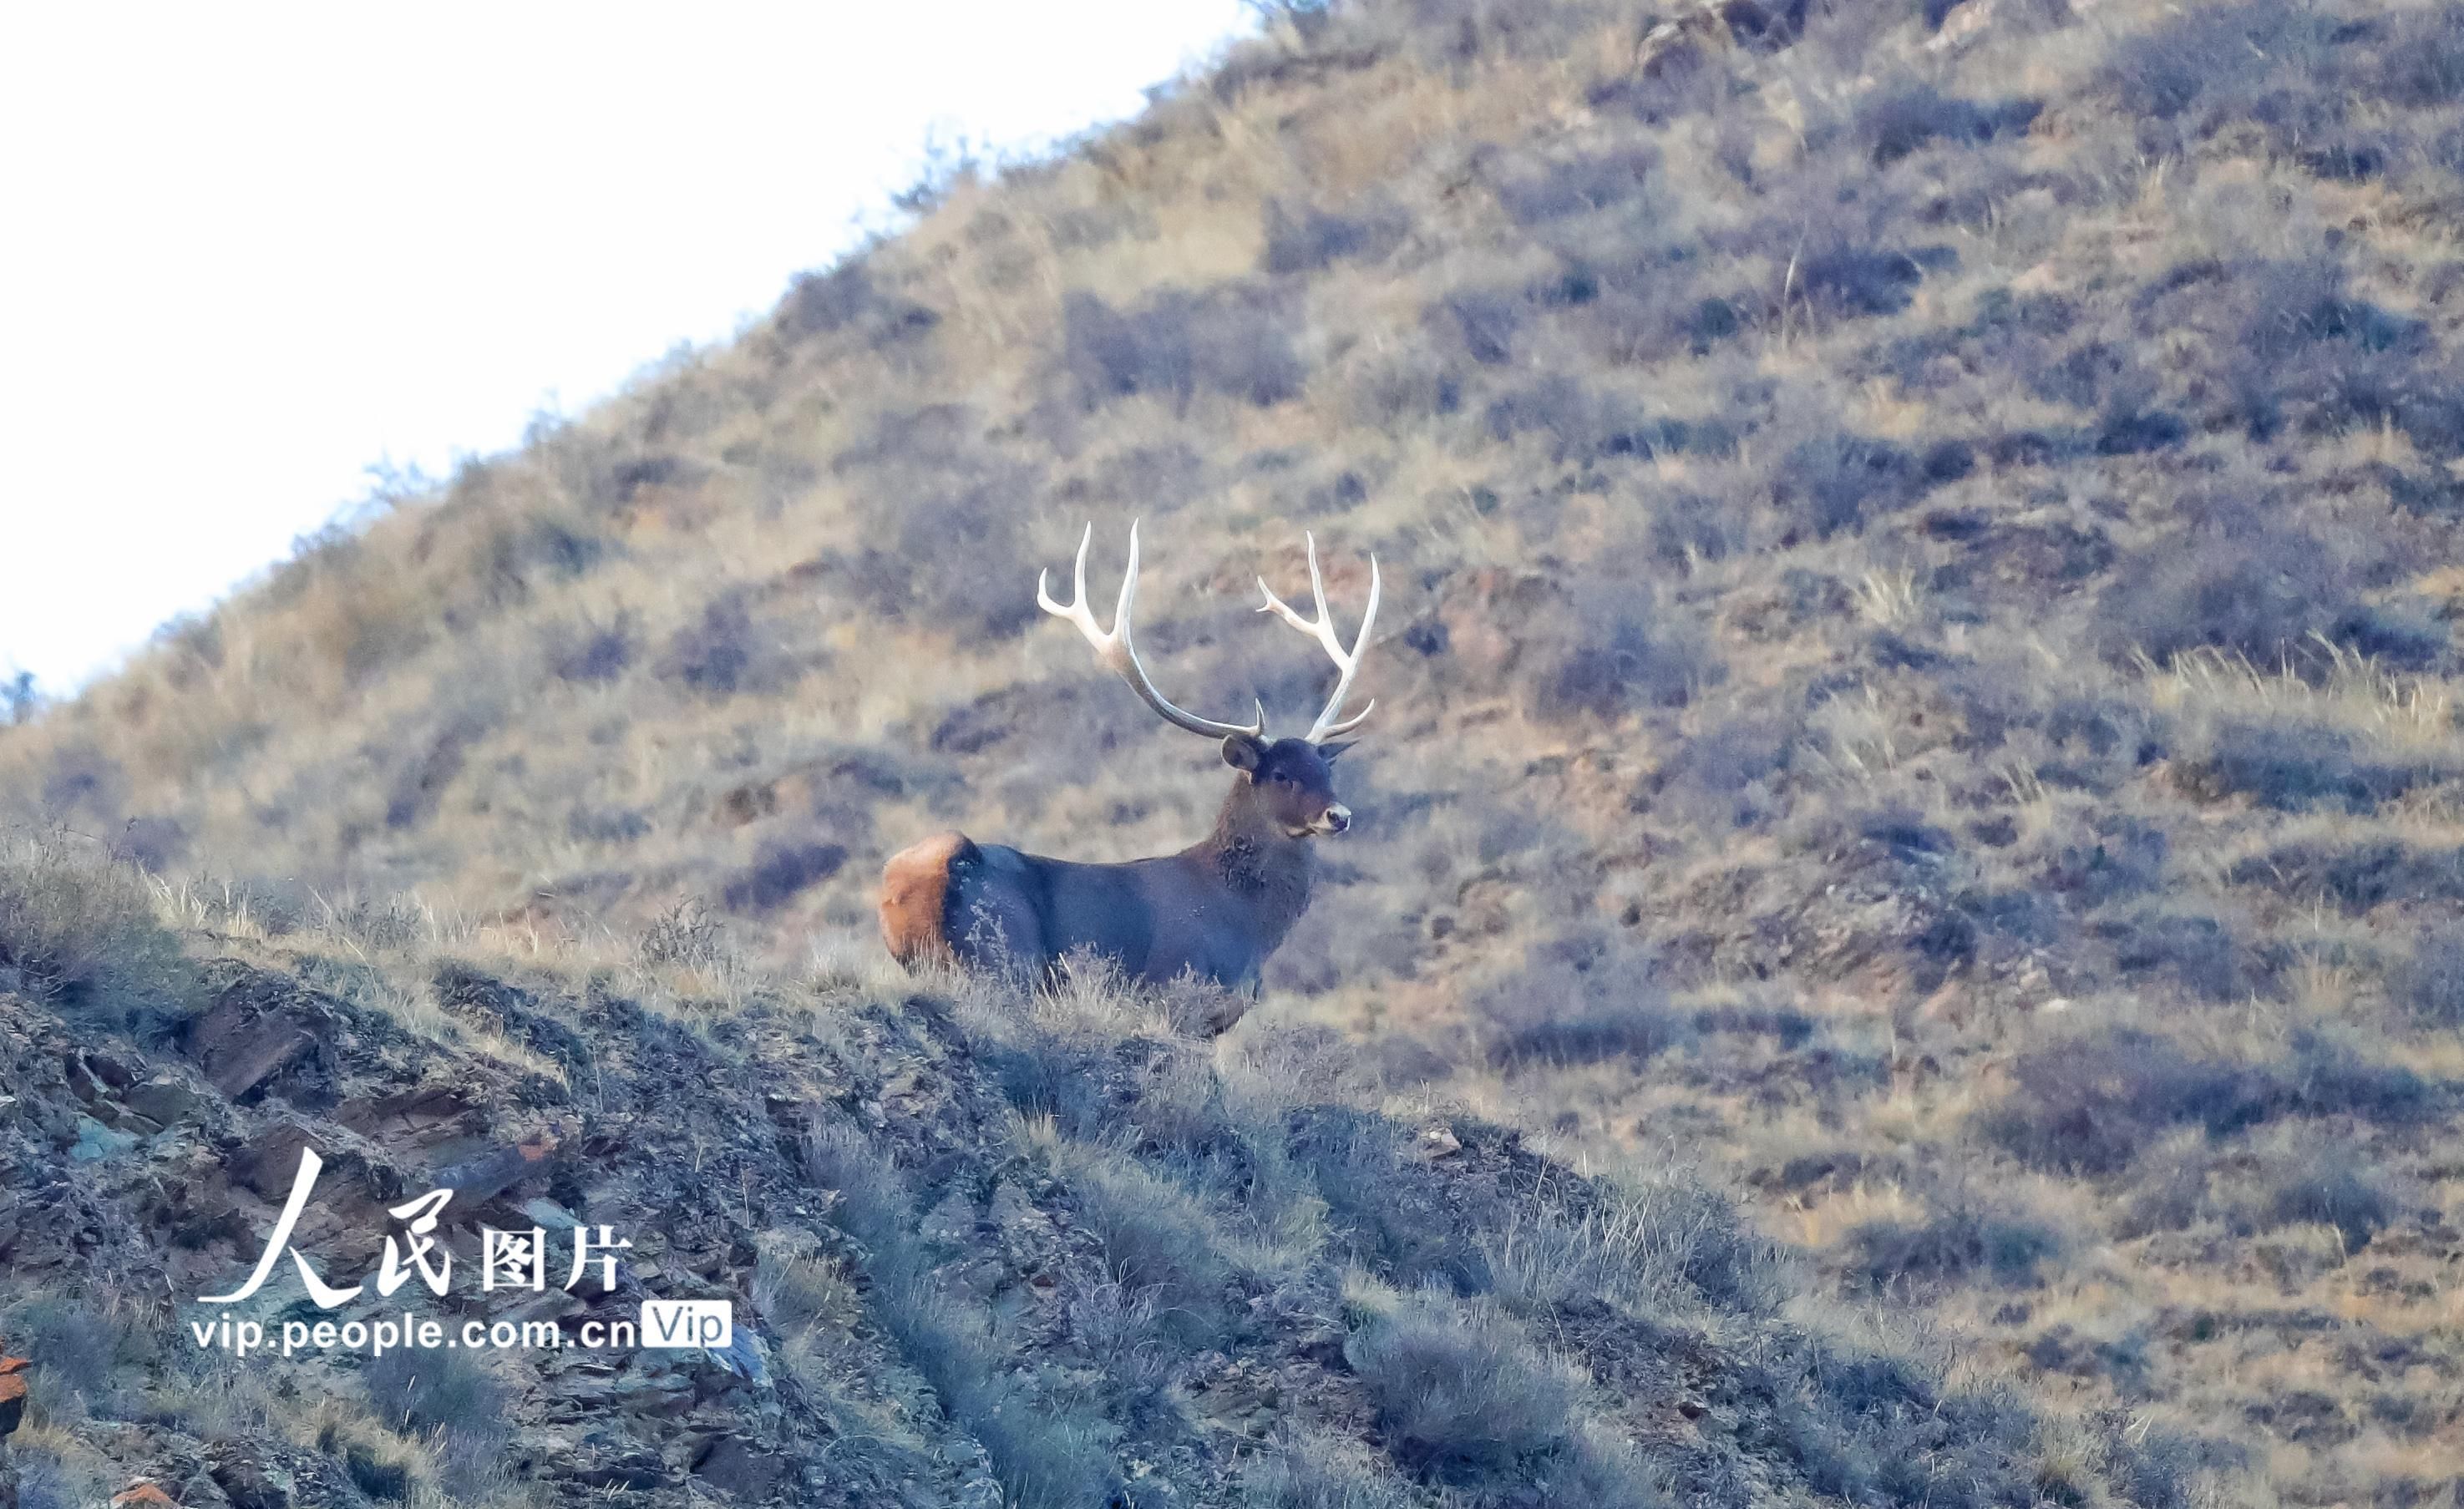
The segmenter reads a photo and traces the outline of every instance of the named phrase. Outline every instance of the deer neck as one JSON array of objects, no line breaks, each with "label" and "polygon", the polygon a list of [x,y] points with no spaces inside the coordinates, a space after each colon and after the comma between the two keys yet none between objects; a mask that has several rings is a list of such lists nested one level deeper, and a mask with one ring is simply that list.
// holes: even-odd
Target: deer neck
[{"label": "deer neck", "polygon": [[1308,841],[1291,837],[1275,822],[1245,778],[1237,778],[1209,838],[1192,851],[1217,880],[1249,908],[1267,935],[1263,940],[1270,949],[1298,919],[1308,902],[1311,877],[1311,851]]}]

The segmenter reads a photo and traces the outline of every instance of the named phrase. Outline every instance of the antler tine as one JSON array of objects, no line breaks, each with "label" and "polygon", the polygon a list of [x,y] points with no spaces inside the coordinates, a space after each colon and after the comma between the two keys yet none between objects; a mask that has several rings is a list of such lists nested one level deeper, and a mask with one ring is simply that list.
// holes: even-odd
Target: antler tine
[{"label": "antler tine", "polygon": [[1066,608],[1050,597],[1046,589],[1047,568],[1040,568],[1037,585],[1037,600],[1041,609],[1070,622],[1091,642],[1101,641],[1105,636],[1085,605],[1086,563],[1091,541],[1092,526],[1090,521],[1086,528],[1076,556],[1072,602]]},{"label": "antler tine", "polygon": [[1045,588],[1045,571],[1039,570],[1037,600],[1043,609],[1072,623],[1094,648],[1098,661],[1121,676],[1152,710],[1177,728],[1218,739],[1235,734],[1263,738],[1265,726],[1262,702],[1256,723],[1249,726],[1222,723],[1198,716],[1177,707],[1159,692],[1136,656],[1133,634],[1134,596],[1140,569],[1140,550],[1137,522],[1131,529],[1128,562],[1111,632],[1103,631],[1086,603],[1086,564],[1092,535],[1091,521],[1087,527],[1075,560],[1072,601],[1066,607],[1052,600]]},{"label": "antler tine", "polygon": [[1354,679],[1361,653],[1370,638],[1382,591],[1382,582],[1375,556],[1371,555],[1372,584],[1359,631],[1349,652],[1344,648],[1333,627],[1323,586],[1322,575],[1311,532],[1305,536],[1316,621],[1305,619],[1273,592],[1261,576],[1258,582],[1267,601],[1258,611],[1273,613],[1293,627],[1314,638],[1339,669],[1338,680],[1331,697],[1306,737],[1312,743],[1357,729],[1375,709],[1374,699],[1351,719],[1337,719]]}]

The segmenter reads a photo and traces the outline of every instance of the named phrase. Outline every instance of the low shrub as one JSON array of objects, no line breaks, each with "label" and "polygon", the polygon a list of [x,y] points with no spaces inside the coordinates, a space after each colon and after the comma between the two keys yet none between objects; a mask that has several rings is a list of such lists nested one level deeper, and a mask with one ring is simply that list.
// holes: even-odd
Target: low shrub
[{"label": "low shrub", "polygon": [[2098,925],[2096,930],[2113,940],[2115,966],[2126,975],[2154,975],[2167,979],[2200,998],[2218,1002],[2240,1000],[2258,993],[2270,979],[2266,960],[2216,917],[2153,906]]},{"label": "low shrub", "polygon": [[2390,995],[2423,1023],[2443,1028],[2464,1027],[2464,927],[2453,923],[2437,926],[2417,939],[2410,953],[2394,969],[2389,982]]},{"label": "low shrub", "polygon": [[2105,1035],[2067,1039],[2023,1054],[2012,1064],[2015,1086],[2004,1103],[1986,1114],[1986,1128],[1992,1139],[2031,1166],[2084,1174],[2111,1173],[2125,1167],[2177,1123],[2193,1123],[2216,1134],[2255,1124],[2267,1115],[2267,1089],[2260,1078],[2241,1066],[2194,1060],[2169,1039],[2127,1027]]},{"label": "low shrub", "polygon": [[399,1432],[443,1431],[483,1433],[499,1426],[506,1402],[504,1388],[483,1362],[469,1354],[397,1348],[368,1362],[362,1378],[376,1415],[387,1429]]},{"label": "low shrub", "polygon": [[1945,248],[1904,249],[1838,239],[1808,250],[1795,260],[1792,296],[1800,299],[1810,308],[1832,318],[1874,317],[1901,314],[1913,302],[1915,291],[1929,273],[1954,264],[1956,255]]},{"label": "low shrub", "polygon": [[2210,733],[2202,756],[2182,766],[2179,777],[2187,787],[2203,795],[2246,795],[2279,812],[2322,808],[2365,813],[2434,773],[2365,760],[2356,753],[2352,736],[2338,729],[2277,718],[2225,720]]},{"label": "low shrub", "polygon": [[1324,1200],[1336,1249],[1391,1282],[1411,1286],[1434,1280],[1463,1293],[1481,1292],[1492,1283],[1487,1258],[1478,1239],[1478,1224],[1495,1214],[1471,1201],[1424,1161],[1411,1156],[1394,1125],[1381,1117],[1337,1105],[1318,1105],[1292,1116],[1287,1155]]},{"label": "low shrub", "polygon": [[2160,24],[2117,41],[2108,54],[2104,74],[2125,112],[2165,121],[2227,110],[2247,101],[2271,70],[2314,57],[2330,24],[2327,15],[2291,0],[2241,0],[2171,15]]},{"label": "low shrub", "polygon": [[90,1304],[65,1296],[48,1295],[21,1299],[0,1313],[0,1340],[5,1340],[9,1351],[24,1355],[42,1371],[43,1389],[59,1389],[81,1395],[91,1410],[104,1405],[123,1338],[122,1328]]},{"label": "low shrub", "polygon": [[1671,1009],[1664,994],[1647,979],[1617,969],[1578,970],[1559,961],[1523,968],[1475,995],[1470,1006],[1481,1024],[1491,1061],[1502,1066],[1531,1063],[1578,1064],[1620,1058],[1639,1062],[1669,1049],[1689,1036],[1689,1021]]},{"label": "low shrub", "polygon": [[1639,197],[1659,164],[1658,154],[1648,148],[1632,147],[1550,163],[1535,173],[1500,181],[1496,190],[1501,203],[1517,225],[1529,228],[1621,205]]},{"label": "low shrub", "polygon": [[1225,1290],[1233,1272],[1221,1252],[1221,1237],[1206,1212],[1194,1198],[1132,1162],[1095,1154],[1071,1160],[1067,1171],[1081,1217],[1102,1245],[1109,1276],[1132,1295],[1153,1294],[1164,1332],[1190,1345],[1211,1345],[1227,1324]]},{"label": "low shrub", "polygon": [[1180,1355],[1167,1340],[1169,1329],[1158,1315],[1159,1291],[1154,1287],[1135,1289],[1115,1280],[1089,1285],[1071,1296],[1065,1306],[1069,1329],[1102,1373],[1104,1392],[1115,1410],[1134,1412],[1152,1408],[1161,1400],[1177,1367]]},{"label": "low shrub", "polygon": [[1722,560],[1748,549],[1750,540],[1740,511],[1724,500],[1700,492],[1685,489],[1663,497],[1651,520],[1647,536],[1652,553],[1666,565],[1690,570],[1698,564]]},{"label": "low shrub", "polygon": [[89,842],[57,833],[0,835],[0,989],[96,1009],[134,1021],[150,1017],[183,1017],[196,1004],[201,987],[177,937],[157,919],[151,891],[138,870],[112,860]]},{"label": "low shrub", "polygon": [[2391,1193],[2369,1174],[2351,1166],[2349,1149],[2337,1152],[2315,1152],[2279,1170],[2271,1181],[2260,1211],[2269,1225],[2306,1223],[2335,1227],[2348,1254],[2360,1251],[2397,1217],[2397,1204]]},{"label": "low shrub", "polygon": [[1952,1285],[1982,1279],[2009,1287],[2034,1287],[2044,1282],[2043,1266],[2066,1250],[2063,1235],[2041,1217],[1960,1187],[1929,1199],[1926,1216],[1918,1221],[1877,1220],[1859,1225],[1844,1238],[1849,1272],[1859,1283],[1878,1291],[1903,1283],[1919,1286]]},{"label": "low shrub", "polygon": [[729,695],[748,687],[761,646],[756,642],[753,619],[741,589],[726,591],[706,604],[697,619],[672,633],[659,667],[660,674],[705,694]]},{"label": "low shrub", "polygon": [[473,1352],[406,1347],[368,1361],[362,1379],[376,1418],[390,1432],[432,1436],[445,1487],[466,1494],[487,1482],[497,1470],[503,1445],[510,1432],[506,1412],[510,1402],[504,1385]]},{"label": "low shrub", "polygon": [[1542,434],[1550,439],[1551,459],[1556,462],[1647,458],[1691,452],[1717,455],[1734,453],[1737,435],[1725,422],[1716,419],[1697,422],[1668,418],[1646,418],[1624,403],[1586,388],[1579,381],[1561,373],[1550,373],[1506,391],[1488,405],[1483,419],[1491,437],[1504,443],[1527,434]]},{"label": "low shrub", "polygon": [[2162,665],[2188,650],[2210,648],[2243,657],[2264,670],[2288,663],[2298,668],[2317,668],[2324,659],[2316,643],[2320,638],[2405,666],[2421,665],[2435,647],[2362,597],[2362,575],[2343,551],[2279,517],[2280,511],[2235,501],[2198,510],[2191,529],[2168,545],[2153,545],[2127,559],[2097,601],[2105,650],[2119,657],[2141,651]]},{"label": "low shrub", "polygon": [[823,842],[775,839],[764,842],[755,861],[728,882],[721,895],[729,910],[759,916],[778,910],[809,887],[838,872],[849,856],[843,844]]},{"label": "low shrub", "polygon": [[14,1491],[17,1509],[84,1509],[88,1505],[105,1500],[113,1486],[91,1472],[78,1471],[60,1458],[18,1451],[13,1479],[5,1483]]},{"label": "low shrub", "polygon": [[1772,502],[1786,523],[1786,540],[1808,535],[1818,539],[1859,530],[1907,506],[1933,484],[1918,457],[1887,442],[1830,427],[1800,441],[1784,451],[1772,480]]},{"label": "low shrub", "polygon": [[2409,9],[2387,16],[2385,39],[2365,67],[2350,71],[2351,87],[2364,95],[2380,94],[2394,103],[2414,108],[2437,108],[2464,100],[2464,16],[2454,6],[2442,4]]},{"label": "low shrub", "polygon": [[2434,1088],[2408,1066],[2367,1061],[2346,1045],[2314,1032],[2298,1033],[2280,1058],[2259,1062],[2197,1060],[2169,1039],[2127,1027],[2051,1042],[2021,1054],[2013,1063],[2013,1090],[1978,1118],[1986,1135],[2030,1166],[2078,1174],[2110,1174],[2130,1166],[2144,1150],[2180,1127],[2198,1127],[2216,1139],[2286,1116],[2344,1116],[2387,1126],[2415,1126],[2443,1103]]},{"label": "low shrub", "polygon": [[708,910],[698,897],[685,897],[652,918],[635,946],[642,962],[652,965],[678,965],[690,968],[712,968],[732,957],[732,948],[722,922]]},{"label": "low shrub", "polygon": [[1661,611],[1649,585],[1632,579],[1616,580],[1604,574],[1577,578],[1559,614],[1528,622],[1524,667],[1516,681],[1530,714],[1547,723],[1611,722],[1638,710],[1685,706],[1701,689],[1721,683],[1727,671],[1708,641],[1690,621]]},{"label": "low shrub", "polygon": [[1294,210],[1279,200],[1269,199],[1265,212],[1265,247],[1262,262],[1265,272],[1276,275],[1315,272],[1344,260],[1376,262],[1391,252],[1409,230],[1409,220],[1397,209],[1377,206],[1357,213],[1336,213],[1306,206]]},{"label": "low shrub", "polygon": [[2269,1067],[2277,1086],[2276,1098],[2283,1113],[2320,1117],[2347,1116],[2363,1122],[2390,1126],[2415,1126],[2442,1111],[2453,1093],[2453,1085],[2434,1084],[2404,1062],[2382,1061],[2365,1056],[2343,1038],[2313,1029],[2296,1032],[2284,1056]]},{"label": "low shrub", "polygon": [[546,640],[546,650],[550,668],[561,681],[598,684],[618,678],[631,666],[639,648],[638,622],[630,611],[620,611],[605,623],[587,619],[550,627]]},{"label": "low shrub", "polygon": [[1970,145],[2024,132],[2042,109],[2035,100],[2010,100],[1991,105],[1944,96],[1929,85],[1918,83],[1878,91],[1859,106],[1857,123],[1877,166],[1886,166],[1936,142]]},{"label": "low shrub", "polygon": [[1507,293],[1467,291],[1441,301],[1429,312],[1432,322],[1451,326],[1459,338],[1463,353],[1480,364],[1493,366],[1508,364],[1514,360],[1516,339],[1528,313],[1522,300]]},{"label": "low shrub", "polygon": [[1271,1443],[1243,1476],[1237,1504],[1243,1509],[1415,1509],[1421,1501],[1412,1487],[1342,1436],[1290,1432]]},{"label": "low shrub", "polygon": [[1578,1379],[1564,1364],[1540,1356],[1511,1319],[1485,1305],[1461,1303],[1424,1292],[1407,1299],[1353,1334],[1345,1346],[1345,1358],[1370,1393],[1388,1453],[1408,1471],[1441,1483],[1465,1487],[1519,1471],[1534,1458],[1562,1452],[1571,1444],[1581,1390]]},{"label": "low shrub", "polygon": [[128,781],[121,764],[91,741],[82,738],[67,740],[52,754],[43,771],[39,807],[49,820],[66,823],[76,819],[115,825],[124,813],[128,797]]},{"label": "low shrub", "polygon": [[1484,1239],[1496,1297],[1516,1313],[1538,1318],[1571,1307],[1579,1311],[1605,1300],[1642,1315],[1664,1312],[1689,1298],[1716,1313],[1769,1313],[1791,1292],[1775,1245],[1755,1232],[1727,1196],[1684,1177],[1664,1177],[1631,1186],[1604,1189],[1598,1201],[1578,1212],[1553,1206],[1517,1214]]},{"label": "low shrub", "polygon": [[1063,313],[1063,365],[1077,386],[1083,405],[1091,410],[1119,399],[1142,395],[1164,398],[1182,408],[1201,390],[1265,407],[1298,395],[1309,373],[1292,346],[1278,303],[1257,291],[1233,285],[1199,295],[1169,289],[1131,311],[1116,310],[1092,293],[1072,293],[1065,301]]}]

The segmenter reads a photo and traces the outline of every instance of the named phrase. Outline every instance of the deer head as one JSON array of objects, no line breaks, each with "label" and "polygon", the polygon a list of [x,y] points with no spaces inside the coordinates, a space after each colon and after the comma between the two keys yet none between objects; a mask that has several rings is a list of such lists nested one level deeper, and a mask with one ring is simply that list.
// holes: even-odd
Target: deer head
[{"label": "deer head", "polygon": [[1251,724],[1220,722],[1184,711],[1160,693],[1138,658],[1133,643],[1133,609],[1140,566],[1138,525],[1131,527],[1128,562],[1110,632],[1100,627],[1087,604],[1086,568],[1093,526],[1088,525],[1076,557],[1072,600],[1066,607],[1049,596],[1040,571],[1036,599],[1043,609],[1073,623],[1093,647],[1098,661],[1118,674],[1156,714],[1174,726],[1219,741],[1223,760],[1242,774],[1257,814],[1289,838],[1344,833],[1350,825],[1351,812],[1333,798],[1331,763],[1351,745],[1334,737],[1359,728],[1375,708],[1374,700],[1349,718],[1341,716],[1372,629],[1383,587],[1375,557],[1370,557],[1371,583],[1360,629],[1347,651],[1332,626],[1312,536],[1305,536],[1316,618],[1305,618],[1258,579],[1266,602],[1257,611],[1270,613],[1313,639],[1336,665],[1339,676],[1327,703],[1305,735],[1268,740],[1262,702]]}]

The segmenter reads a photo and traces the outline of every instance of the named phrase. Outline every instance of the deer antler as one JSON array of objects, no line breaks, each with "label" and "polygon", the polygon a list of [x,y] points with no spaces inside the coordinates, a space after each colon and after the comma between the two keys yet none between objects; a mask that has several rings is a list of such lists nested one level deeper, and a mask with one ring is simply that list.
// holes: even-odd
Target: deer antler
[{"label": "deer antler", "polygon": [[1256,723],[1246,726],[1217,722],[1181,711],[1159,692],[1139,662],[1133,642],[1133,606],[1141,563],[1137,526],[1134,520],[1131,529],[1128,565],[1117,601],[1111,632],[1102,631],[1087,604],[1086,569],[1093,527],[1088,524],[1075,561],[1073,601],[1066,608],[1054,601],[1045,590],[1045,572],[1039,570],[1037,600],[1043,609],[1071,623],[1094,648],[1099,662],[1118,673],[1152,710],[1172,725],[1214,739],[1238,734],[1259,739],[1265,735],[1265,712],[1260,703]]},{"label": "deer antler", "polygon": [[1378,605],[1382,584],[1374,554],[1370,557],[1372,582],[1360,628],[1350,651],[1346,652],[1332,626],[1312,536],[1305,535],[1316,617],[1314,622],[1305,619],[1268,588],[1262,576],[1258,581],[1267,601],[1258,611],[1274,613],[1288,624],[1314,638],[1338,667],[1339,675],[1333,692],[1306,737],[1311,744],[1356,729],[1375,709],[1374,699],[1351,719],[1337,721],[1358,667],[1359,657],[1369,639]]}]

